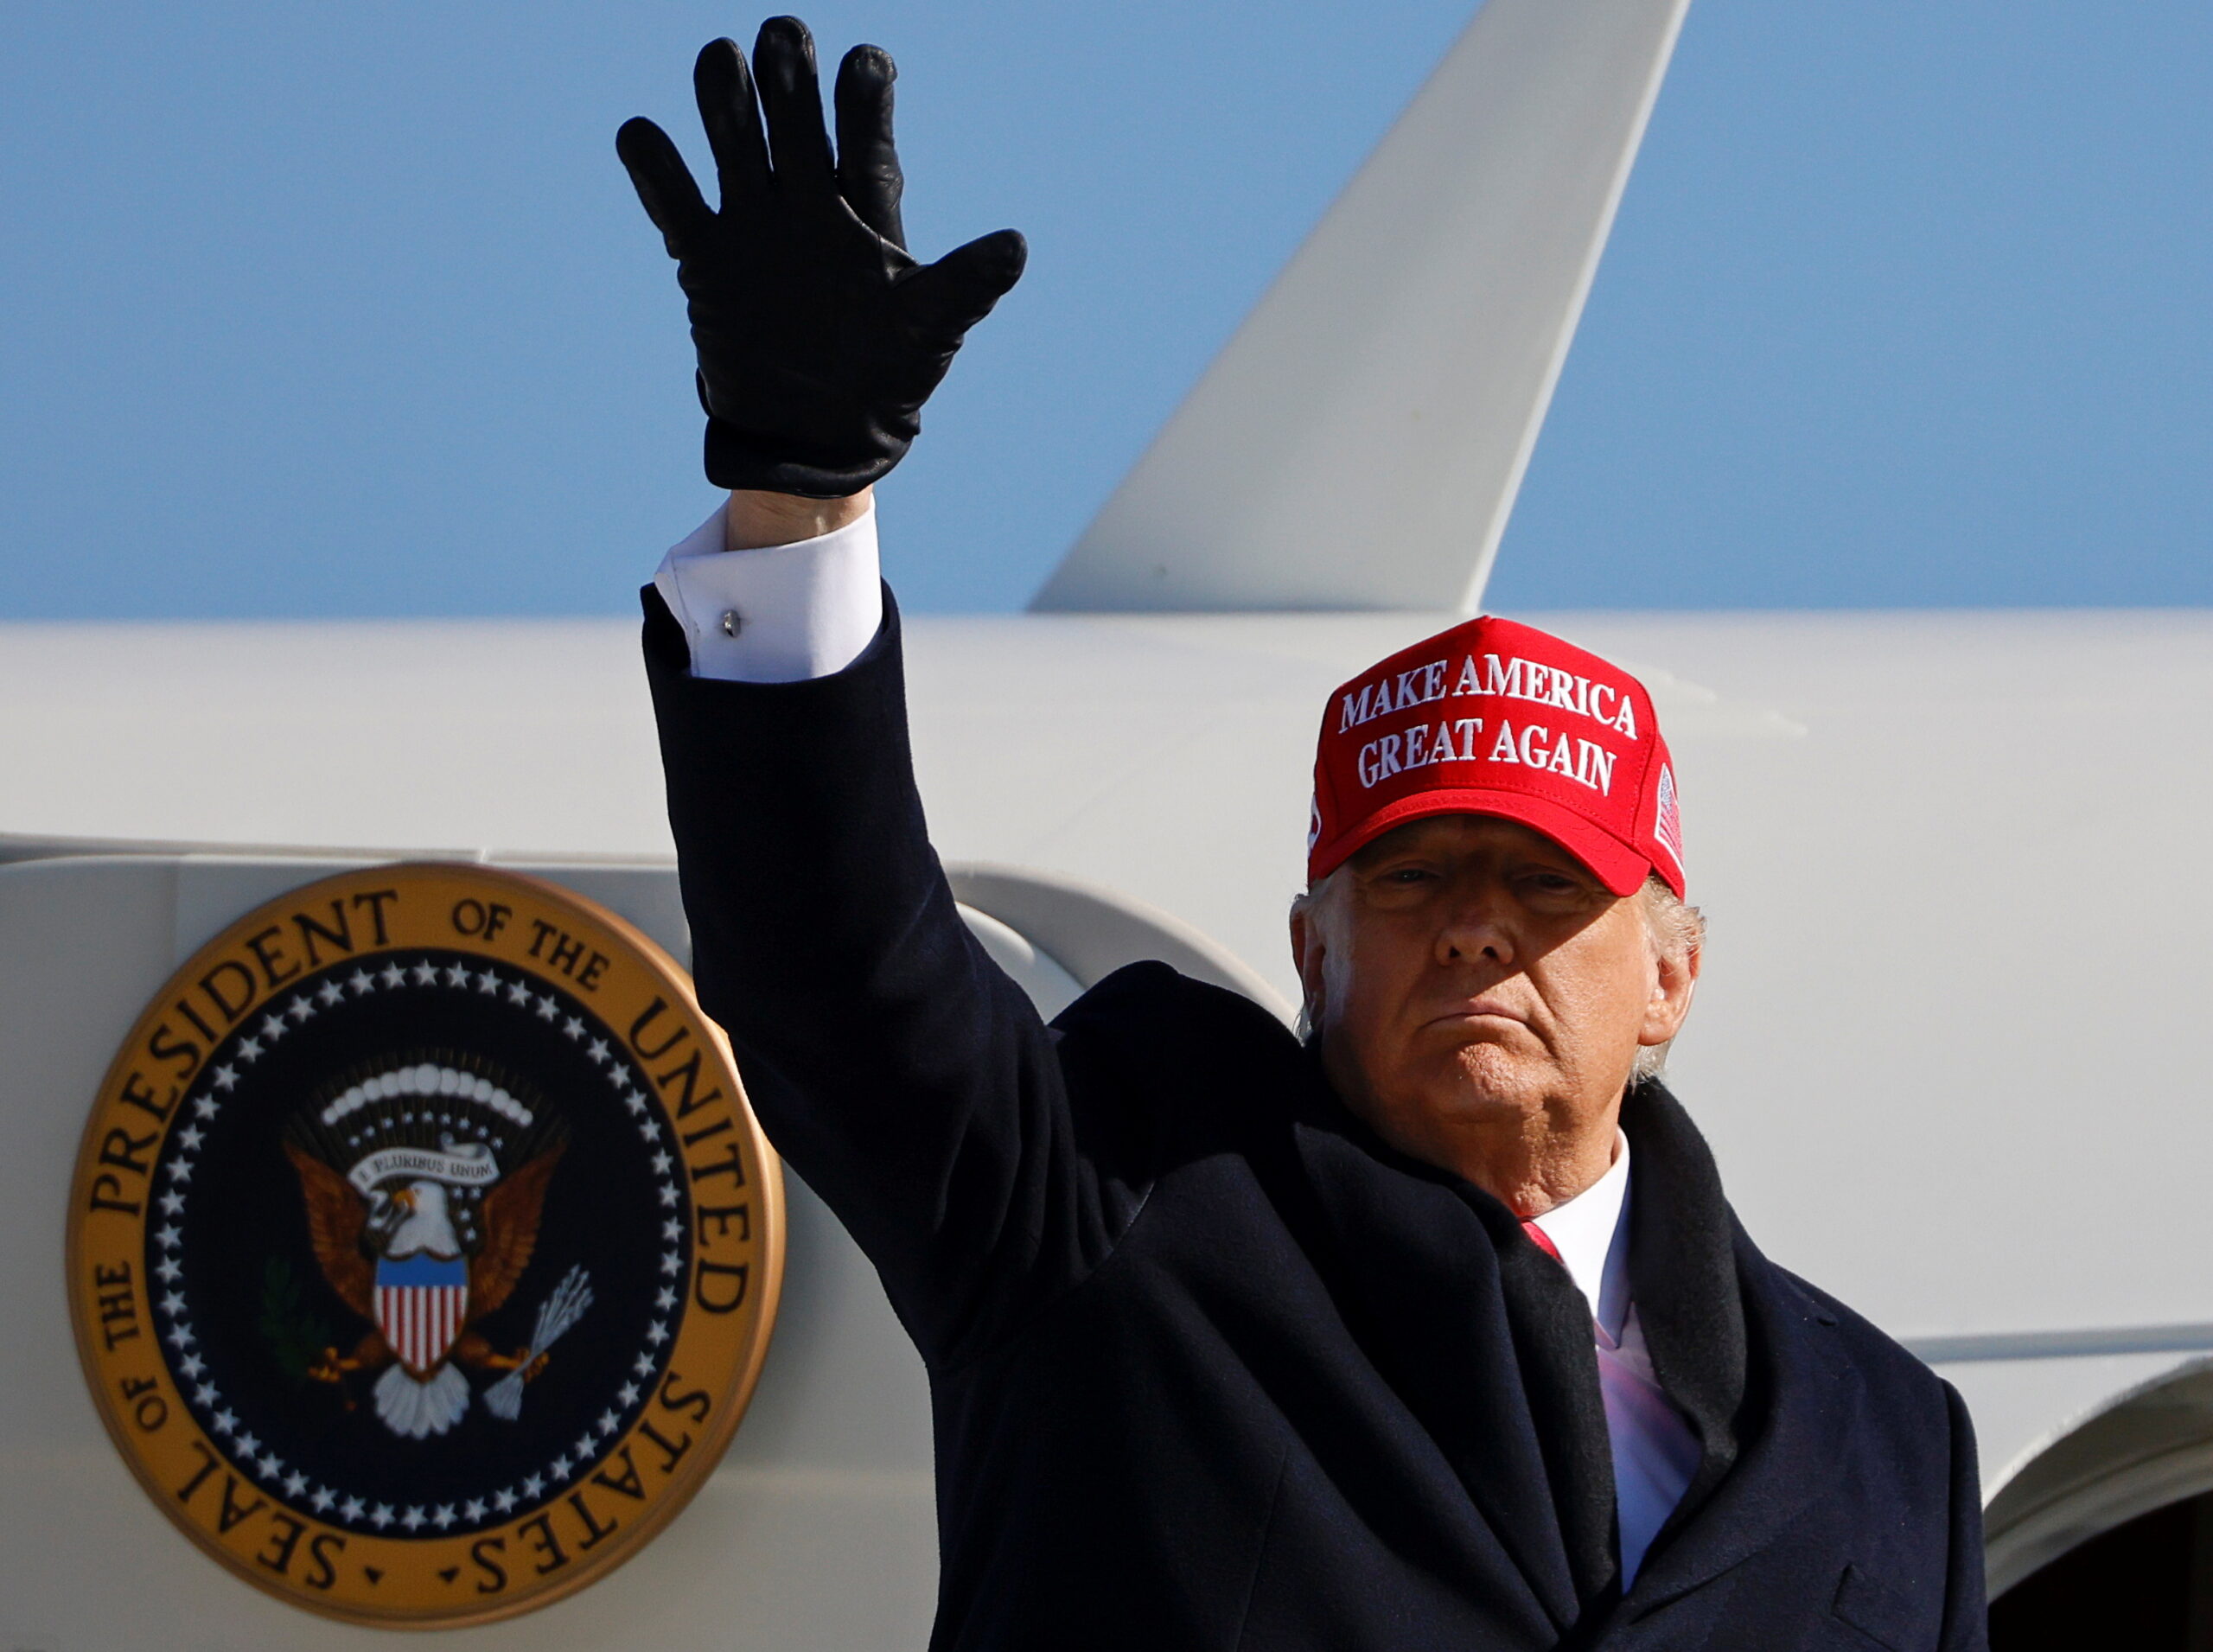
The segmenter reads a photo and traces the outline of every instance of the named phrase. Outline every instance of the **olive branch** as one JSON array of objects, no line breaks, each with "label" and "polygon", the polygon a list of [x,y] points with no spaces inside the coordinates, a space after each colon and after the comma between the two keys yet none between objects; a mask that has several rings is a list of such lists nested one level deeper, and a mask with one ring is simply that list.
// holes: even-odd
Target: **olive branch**
[{"label": "olive branch", "polygon": [[278,1368],[295,1381],[304,1382],[311,1368],[319,1363],[335,1333],[326,1320],[303,1309],[301,1288],[288,1261],[280,1256],[271,1256],[264,1267],[258,1328]]}]

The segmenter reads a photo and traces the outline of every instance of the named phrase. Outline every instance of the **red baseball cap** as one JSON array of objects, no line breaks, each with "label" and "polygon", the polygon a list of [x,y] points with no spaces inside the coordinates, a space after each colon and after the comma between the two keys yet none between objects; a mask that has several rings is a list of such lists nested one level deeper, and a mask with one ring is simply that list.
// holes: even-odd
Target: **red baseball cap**
[{"label": "red baseball cap", "polygon": [[1607,661],[1538,629],[1508,620],[1481,616],[1393,654],[1338,688],[1330,698],[1319,733],[1309,849],[1309,882],[1325,877],[1364,845],[1408,820],[1466,812],[1516,820],[1553,839],[1585,864],[1614,895],[1627,896],[1655,872],[1680,896],[1685,892],[1676,782],[1649,696],[1639,681]]}]

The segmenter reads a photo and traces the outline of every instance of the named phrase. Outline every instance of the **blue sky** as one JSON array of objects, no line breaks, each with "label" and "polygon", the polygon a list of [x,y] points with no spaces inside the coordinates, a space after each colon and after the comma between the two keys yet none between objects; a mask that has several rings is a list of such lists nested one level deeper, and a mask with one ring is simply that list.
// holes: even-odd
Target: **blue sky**
[{"label": "blue sky", "polygon": [[[622,118],[653,113],[697,154],[687,68],[699,42],[758,19],[698,3],[67,5],[25,0],[0,13],[0,617],[613,613],[708,506],[679,296],[611,151]],[[1495,605],[1700,607],[2198,603],[2213,601],[2209,172],[2213,157],[2213,11],[2180,1],[1827,5],[1697,0],[1498,565]],[[888,564],[909,607],[947,611],[1019,607],[1473,11],[1464,1],[841,3],[807,11],[827,54],[868,37],[899,58],[909,237],[924,257],[1004,223],[1030,236],[1030,274],[956,365],[914,456],[884,488]]]}]

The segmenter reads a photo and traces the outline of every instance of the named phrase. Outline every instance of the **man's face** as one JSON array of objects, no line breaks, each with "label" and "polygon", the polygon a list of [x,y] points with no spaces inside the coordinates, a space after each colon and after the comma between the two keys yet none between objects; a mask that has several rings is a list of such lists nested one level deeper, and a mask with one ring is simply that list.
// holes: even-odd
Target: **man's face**
[{"label": "man's face", "polygon": [[1400,1151],[1464,1175],[1527,1213],[1587,1186],[1611,1156],[1615,1117],[1638,1049],[1672,1038],[1687,1011],[1697,968],[1696,954],[1661,957],[1650,941],[1638,896],[1616,897],[1567,851],[1537,832],[1511,821],[1461,813],[1410,822],[1362,849],[1317,903],[1293,918],[1292,942],[1321,1036],[1323,1064],[1345,1101]]}]

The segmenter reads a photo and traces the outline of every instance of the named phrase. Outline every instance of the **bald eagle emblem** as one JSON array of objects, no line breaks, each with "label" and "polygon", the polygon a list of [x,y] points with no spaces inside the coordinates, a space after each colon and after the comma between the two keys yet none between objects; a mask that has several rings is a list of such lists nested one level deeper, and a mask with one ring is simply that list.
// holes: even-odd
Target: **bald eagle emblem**
[{"label": "bald eagle emblem", "polygon": [[[356,1377],[368,1378],[376,1415],[395,1435],[418,1439],[447,1432],[462,1419],[475,1397],[493,1416],[512,1422],[520,1417],[525,1384],[545,1367],[551,1344],[586,1313],[593,1299],[586,1271],[574,1266],[542,1302],[529,1343],[501,1352],[476,1327],[508,1301],[526,1272],[537,1243],[548,1186],[566,1147],[566,1132],[545,1107],[518,1094],[519,1083],[473,1056],[406,1058],[343,1075],[292,1118],[283,1146],[298,1177],[314,1256],[335,1294],[370,1327],[348,1354],[328,1347],[309,1376],[348,1389]],[[501,1374],[482,1391],[474,1388],[463,1369]]]}]

